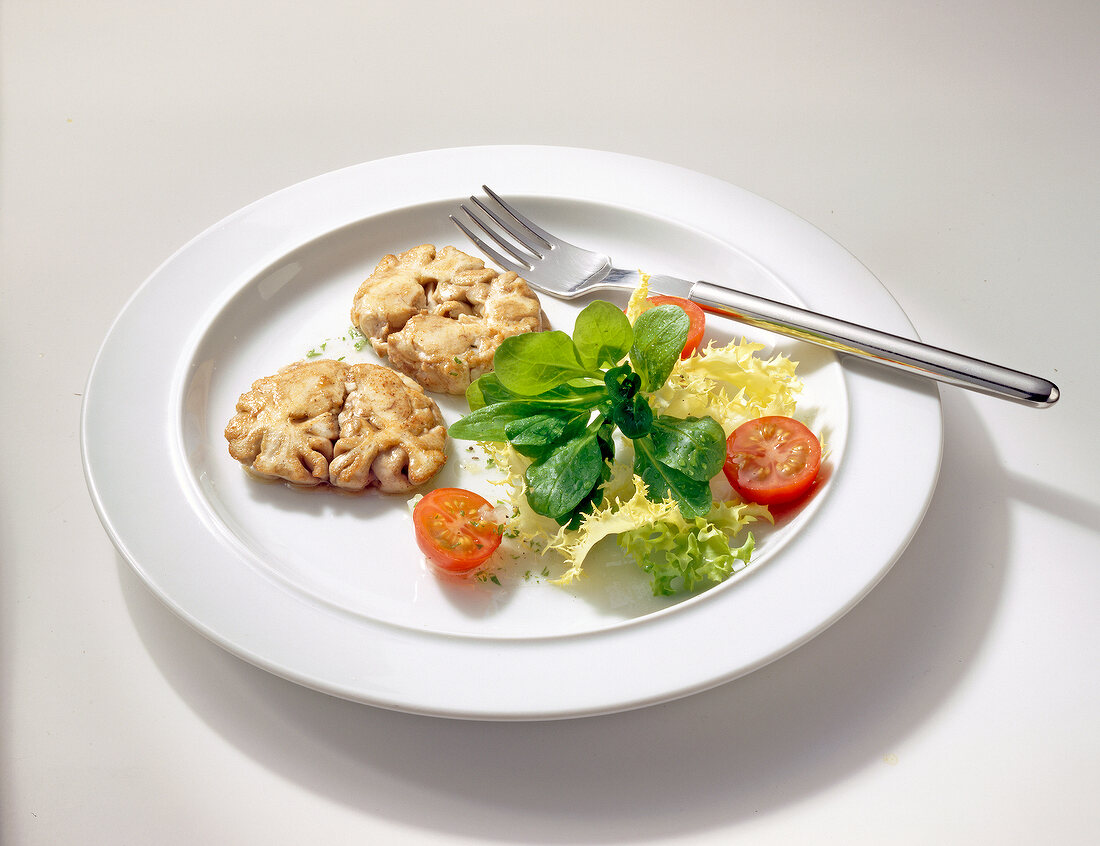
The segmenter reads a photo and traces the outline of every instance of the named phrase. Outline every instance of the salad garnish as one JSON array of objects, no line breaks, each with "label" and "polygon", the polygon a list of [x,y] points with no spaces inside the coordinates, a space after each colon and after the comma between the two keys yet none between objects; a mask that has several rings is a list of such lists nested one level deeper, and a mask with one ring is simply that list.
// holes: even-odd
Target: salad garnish
[{"label": "salad garnish", "polygon": [[748,566],[756,542],[746,526],[755,521],[773,519],[766,505],[745,501],[727,489],[728,501],[714,499],[710,479],[720,476],[727,459],[727,437],[744,422],[765,415],[792,415],[801,383],[788,357],[759,358],[763,345],[742,341],[684,353],[690,320],[680,306],[650,302],[643,281],[624,312],[610,303],[595,300],[578,315],[572,338],[560,330],[508,338],[497,351],[495,370],[472,383],[466,395],[471,412],[449,428],[452,438],[479,441],[492,466],[501,471],[511,514],[505,519],[504,536],[516,538],[536,552],[556,551],[566,566],[554,582],[565,586],[583,575],[584,560],[600,541],[613,535],[623,552],[651,577],[654,595],[694,591],[724,580]]},{"label": "salad garnish", "polygon": [[603,489],[616,454],[615,431],[632,442],[634,473],[643,479],[653,499],[671,498],[686,517],[705,516],[713,501],[709,483],[725,463],[725,433],[718,421],[709,416],[678,417],[654,412],[646,397],[664,386],[680,357],[688,332],[688,316],[675,305],[660,305],[641,313],[632,326],[626,315],[610,303],[595,300],[578,315],[573,339],[561,330],[508,337],[497,350],[494,371],[473,382],[467,396],[472,413],[449,427],[452,438],[507,443],[531,461],[525,472],[526,500],[536,513],[575,529],[604,497]]}]

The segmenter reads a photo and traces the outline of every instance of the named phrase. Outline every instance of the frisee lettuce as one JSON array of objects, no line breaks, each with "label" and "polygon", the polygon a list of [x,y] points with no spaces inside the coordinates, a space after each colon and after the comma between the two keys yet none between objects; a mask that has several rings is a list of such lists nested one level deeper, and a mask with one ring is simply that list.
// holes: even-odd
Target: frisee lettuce
[{"label": "frisee lettuce", "polygon": [[[727,436],[740,425],[748,420],[770,415],[793,416],[803,381],[796,375],[796,363],[781,353],[767,360],[756,356],[766,345],[742,340],[718,347],[711,342],[688,358],[677,362],[663,387],[648,397],[655,412],[677,417],[710,416],[720,423]],[[632,321],[655,305],[648,300],[648,275],[642,273],[642,282],[631,295],[626,311],[627,318]]]},{"label": "frisee lettuce", "polygon": [[603,503],[591,512],[585,515],[575,530],[562,529],[549,542],[548,548],[557,551],[568,565],[564,573],[555,581],[559,584],[568,584],[582,575],[584,559],[597,543],[607,537],[642,529],[662,521],[673,520],[679,517],[679,508],[671,498],[655,502],[649,498],[647,486],[640,476],[632,477],[633,493],[627,500],[615,499],[609,502],[606,497]]},{"label": "frisee lettuce", "polygon": [[796,374],[796,363],[781,353],[767,360],[756,355],[765,345],[741,340],[717,348],[712,343],[675,367],[666,384],[650,398],[656,412],[674,416],[710,416],[720,423],[727,436],[740,425],[748,420],[769,415],[794,416],[797,395],[802,389],[802,381]]},{"label": "frisee lettuce", "polygon": [[651,575],[653,595],[670,595],[697,590],[708,583],[717,584],[748,566],[755,544],[755,537],[750,531],[739,547],[734,548],[730,542],[746,524],[758,519],[772,520],[765,506],[745,503],[716,503],[708,516],[685,520],[678,512],[668,518],[619,533],[617,543],[643,570]]}]

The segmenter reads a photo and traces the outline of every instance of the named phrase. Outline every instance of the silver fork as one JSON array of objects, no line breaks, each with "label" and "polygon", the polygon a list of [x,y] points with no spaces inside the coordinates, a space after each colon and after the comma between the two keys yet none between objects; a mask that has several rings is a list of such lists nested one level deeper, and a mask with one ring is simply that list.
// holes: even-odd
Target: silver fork
[{"label": "silver fork", "polygon": [[[1048,380],[946,350],[758,296],[703,281],[691,281],[654,274],[648,279],[651,292],[690,299],[708,312],[900,370],[1033,407],[1048,407],[1058,400],[1059,389]],[[495,249],[463,221],[450,214],[450,219],[495,263],[522,276],[533,288],[557,298],[572,299],[603,289],[633,290],[641,281],[640,273],[614,267],[609,257],[568,243],[536,225],[487,186],[482,186],[494,205],[471,195],[474,208],[462,203],[460,207],[473,225],[500,250]]]}]

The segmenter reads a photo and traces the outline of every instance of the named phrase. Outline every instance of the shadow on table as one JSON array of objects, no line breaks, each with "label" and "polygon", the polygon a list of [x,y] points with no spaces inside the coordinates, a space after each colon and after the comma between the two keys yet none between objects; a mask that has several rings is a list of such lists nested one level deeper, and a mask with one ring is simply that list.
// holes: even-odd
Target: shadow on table
[{"label": "shadow on table", "polygon": [[[201,637],[163,608],[120,559],[121,584],[137,629],[168,682],[214,730],[267,767],[307,789],[401,824],[483,840],[614,843],[708,830],[782,810],[865,768],[885,767],[903,741],[938,709],[970,668],[996,613],[1008,560],[1009,499],[1035,499],[1019,486],[1030,484],[1000,468],[988,433],[961,392],[945,392],[945,469],[928,514],[903,557],[874,591],[838,623],[794,653],[744,678],[676,702],[616,715],[543,723],[481,723],[405,715],[343,701],[299,687],[246,664]],[[492,672],[492,667],[470,667],[471,675]]]}]

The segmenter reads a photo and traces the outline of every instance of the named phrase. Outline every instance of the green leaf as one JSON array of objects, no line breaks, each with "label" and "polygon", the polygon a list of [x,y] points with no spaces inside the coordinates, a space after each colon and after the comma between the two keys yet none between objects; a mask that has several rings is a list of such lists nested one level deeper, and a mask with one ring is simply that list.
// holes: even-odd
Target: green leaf
[{"label": "green leaf", "polygon": [[639,438],[649,433],[653,419],[652,410],[644,397],[638,393],[641,385],[641,378],[626,364],[607,371],[604,376],[605,385],[610,403],[609,414],[610,418],[628,438]]},{"label": "green leaf", "polygon": [[654,445],[651,436],[633,440],[635,451],[634,472],[645,481],[649,489],[649,498],[656,501],[671,496],[678,504],[682,515],[686,519],[707,514],[710,510],[712,503],[712,495],[709,482],[693,479],[681,471],[665,464],[656,458]]},{"label": "green leaf", "polygon": [[497,442],[504,442],[508,440],[506,428],[510,422],[527,418],[539,409],[529,401],[523,400],[513,400],[484,406],[467,415],[449,426],[447,432],[453,438],[459,440],[467,440]]},{"label": "green leaf", "polygon": [[580,413],[559,408],[555,408],[531,414],[522,418],[509,421],[504,427],[508,442],[520,453],[529,457],[538,457],[560,442],[574,438],[584,431],[591,412],[587,408]]},{"label": "green leaf", "polygon": [[525,474],[528,503],[535,512],[556,519],[569,515],[592,491],[600,480],[604,465],[600,447],[597,443],[597,431],[591,427],[583,435],[570,441],[549,453],[545,458],[530,465]]},{"label": "green leaf", "polygon": [[720,529],[703,518],[695,518],[682,527],[670,521],[659,521],[650,525],[621,533],[616,542],[643,570],[651,575],[653,595],[670,595],[697,590],[707,584],[721,583],[748,565],[754,550],[754,537],[750,532],[744,543],[736,548],[731,547],[728,536]]},{"label": "green leaf", "polygon": [[519,419],[512,420],[505,424],[505,431],[508,441],[515,446],[545,446],[554,442],[564,434],[570,417],[560,414],[542,412],[529,415]]},{"label": "green leaf", "polygon": [[659,416],[653,422],[651,438],[655,459],[668,466],[678,469],[690,478],[701,481],[709,481],[723,468],[726,456],[724,431],[719,423],[710,417],[690,417],[682,419],[669,416]]},{"label": "green leaf", "polygon": [[570,529],[576,529],[586,514],[591,512],[595,506],[601,502],[604,496],[602,486],[611,476],[611,465],[614,461],[616,450],[613,438],[615,427],[613,423],[606,421],[594,421],[588,428],[596,430],[596,439],[603,460],[600,469],[600,475],[590,491],[573,507],[572,511],[556,518],[556,522]]},{"label": "green leaf", "polygon": [[523,396],[535,396],[577,378],[600,376],[581,362],[578,350],[568,335],[560,331],[526,333],[510,337],[504,340],[494,355],[494,370],[499,386],[515,394]]},{"label": "green leaf", "polygon": [[604,374],[604,381],[608,396],[613,405],[629,401],[636,395],[641,386],[641,377],[633,371],[629,365],[621,365],[608,370]]},{"label": "green leaf", "polygon": [[466,398],[471,411],[497,403],[510,401],[536,402],[541,406],[557,405],[593,407],[605,398],[605,389],[598,385],[579,386],[564,384],[532,397],[515,393],[504,388],[494,373],[486,373],[473,382],[466,391]]},{"label": "green leaf", "polygon": [[466,391],[467,404],[472,412],[491,404],[517,399],[518,395],[506,390],[500,384],[499,380],[494,373],[486,373],[470,384]]},{"label": "green leaf", "polygon": [[656,391],[663,386],[681,354],[687,338],[690,321],[684,310],[674,305],[661,305],[643,312],[636,320],[633,328],[634,338],[630,354],[630,362],[642,378],[644,390],[648,392]]},{"label": "green leaf", "polygon": [[613,367],[626,357],[630,351],[633,339],[633,331],[627,317],[620,309],[608,302],[597,299],[584,308],[577,317],[574,328],[573,339],[583,364],[592,370],[602,366]]},{"label": "green leaf", "polygon": [[601,385],[586,385],[578,386],[571,384],[565,384],[540,394],[532,400],[543,406],[548,407],[552,406],[584,408],[592,409],[607,398],[606,389]]},{"label": "green leaf", "polygon": [[653,426],[654,416],[651,408],[645,397],[639,394],[635,396],[629,401],[612,407],[611,412],[611,418],[626,438],[635,439],[640,438],[649,434]]}]

